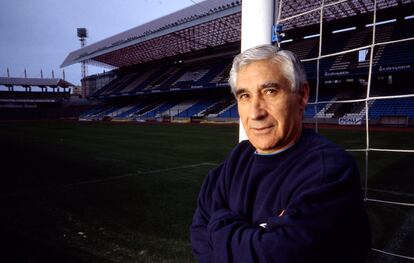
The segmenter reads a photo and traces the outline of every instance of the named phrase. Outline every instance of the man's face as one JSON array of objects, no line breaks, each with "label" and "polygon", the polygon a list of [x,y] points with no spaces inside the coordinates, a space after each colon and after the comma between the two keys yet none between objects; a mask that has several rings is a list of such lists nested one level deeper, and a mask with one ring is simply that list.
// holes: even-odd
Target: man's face
[{"label": "man's face", "polygon": [[308,86],[305,84],[302,90],[295,93],[291,92],[289,80],[284,76],[280,66],[268,60],[259,60],[252,63],[239,69],[236,84],[236,96],[238,104],[238,111],[247,136],[252,144],[256,149],[258,153],[272,153],[281,150],[294,143],[300,137],[303,111],[307,103],[309,91]]}]

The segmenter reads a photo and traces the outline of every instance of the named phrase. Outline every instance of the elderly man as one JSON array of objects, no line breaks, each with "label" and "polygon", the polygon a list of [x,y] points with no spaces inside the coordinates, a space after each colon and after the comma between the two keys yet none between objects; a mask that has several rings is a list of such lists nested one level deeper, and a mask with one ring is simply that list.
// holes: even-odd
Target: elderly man
[{"label": "elderly man", "polygon": [[364,262],[371,246],[368,222],[360,188],[360,179],[356,165],[349,155],[337,146],[319,135],[302,127],[302,116],[308,100],[309,89],[303,67],[295,55],[289,51],[279,50],[269,44],[249,49],[235,57],[230,74],[229,83],[237,100],[240,118],[249,140],[242,142],[235,147],[223,164],[209,172],[202,187],[190,231],[194,255],[198,258],[199,262],[280,262],[284,263],[301,262],[345,262],[349,263]]}]

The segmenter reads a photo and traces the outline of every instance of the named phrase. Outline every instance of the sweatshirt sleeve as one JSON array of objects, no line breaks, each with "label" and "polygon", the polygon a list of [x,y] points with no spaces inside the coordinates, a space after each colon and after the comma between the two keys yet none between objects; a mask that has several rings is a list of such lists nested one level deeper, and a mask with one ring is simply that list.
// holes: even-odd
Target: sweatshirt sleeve
[{"label": "sweatshirt sleeve", "polygon": [[207,236],[210,247],[210,256],[211,262],[273,262],[283,263],[304,262],[364,262],[370,246],[368,225],[361,194],[358,172],[355,165],[349,158],[339,159],[332,155],[324,159],[320,180],[306,182],[307,186],[297,193],[282,215],[274,215],[268,219],[266,229],[248,222],[244,216],[225,208],[214,211],[207,226]]},{"label": "sweatshirt sleeve", "polygon": [[202,263],[212,262],[211,259],[212,252],[209,242],[209,234],[207,231],[207,226],[211,218],[213,211],[223,208],[227,206],[221,193],[220,188],[217,184],[217,182],[223,169],[223,165],[221,165],[210,171],[203,184],[200,191],[197,202],[197,207],[194,214],[192,223],[190,227],[190,235],[192,246],[194,256]]}]

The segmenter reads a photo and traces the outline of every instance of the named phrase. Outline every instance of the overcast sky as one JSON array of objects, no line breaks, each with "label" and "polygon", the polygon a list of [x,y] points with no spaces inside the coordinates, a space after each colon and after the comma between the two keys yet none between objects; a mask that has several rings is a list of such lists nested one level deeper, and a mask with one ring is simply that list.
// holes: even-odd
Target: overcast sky
[{"label": "overcast sky", "polygon": [[[62,77],[62,70],[59,66],[70,52],[80,48],[80,42],[77,37],[76,28],[83,27],[88,29],[89,36],[86,44],[91,44],[121,32],[194,4],[192,0],[62,0],[0,0],[0,77],[7,77],[7,67],[9,68],[12,77],[24,77],[24,68],[26,68],[28,77],[40,77],[40,70],[43,69],[43,77],[50,77],[53,69],[56,77]],[[81,68],[80,63],[64,68],[67,81],[79,86],[81,75]],[[103,72],[102,68],[89,66],[89,74]]]}]

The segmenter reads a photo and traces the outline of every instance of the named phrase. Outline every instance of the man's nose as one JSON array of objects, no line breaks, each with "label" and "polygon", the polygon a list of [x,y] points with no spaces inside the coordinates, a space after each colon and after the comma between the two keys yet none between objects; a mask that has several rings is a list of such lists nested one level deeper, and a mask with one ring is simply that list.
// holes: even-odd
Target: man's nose
[{"label": "man's nose", "polygon": [[250,118],[255,120],[264,118],[266,115],[265,104],[263,100],[259,97],[256,97],[252,99],[252,102],[250,106]]}]

